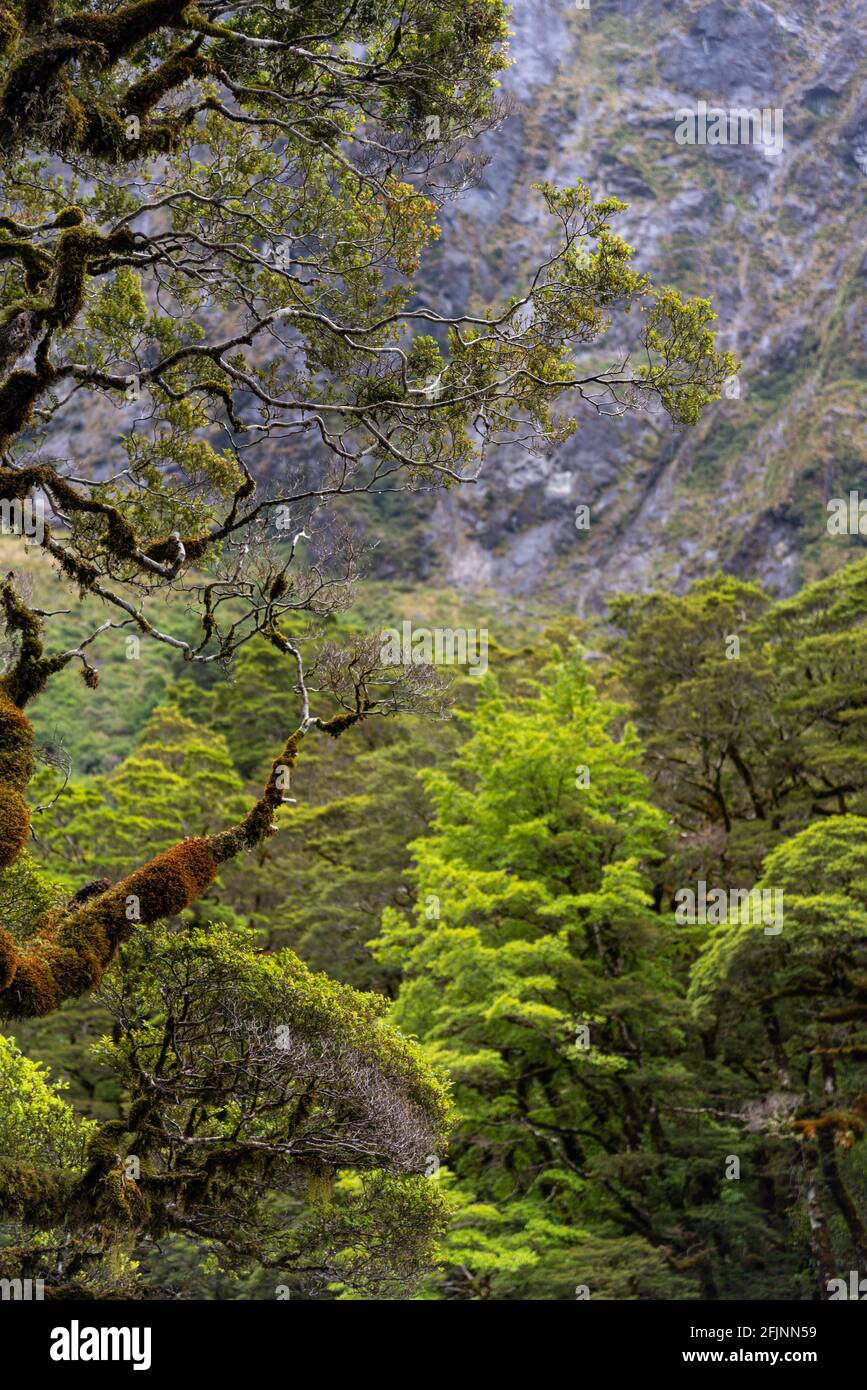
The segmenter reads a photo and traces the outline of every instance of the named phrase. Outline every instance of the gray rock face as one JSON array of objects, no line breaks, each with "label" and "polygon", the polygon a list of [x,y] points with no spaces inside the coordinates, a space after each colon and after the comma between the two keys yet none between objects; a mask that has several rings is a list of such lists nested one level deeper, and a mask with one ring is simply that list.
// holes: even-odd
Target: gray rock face
[{"label": "gray rock face", "polygon": [[[636,262],[658,282],[714,299],[720,342],[743,360],[737,383],[695,429],[680,431],[659,415],[615,421],[584,414],[577,434],[550,458],[500,450],[477,487],[439,499],[429,529],[441,577],[460,588],[489,583],[507,592],[568,600],[580,611],[598,610],[611,590],[663,583],[679,589],[719,566],[786,592],[858,554],[859,538],[827,536],[826,501],[867,483],[865,416],[867,337],[864,314],[867,160],[867,0],[591,0],[587,10],[568,0],[515,0],[513,52],[516,62],[505,81],[517,111],[488,140],[489,163],[481,185],[446,215],[442,249],[427,272],[432,289],[454,307],[491,301],[513,290],[545,247],[549,232],[532,181],[584,179],[596,195],[615,194],[631,205],[616,229],[637,248]],[[757,144],[685,146],[674,141],[677,111],[703,101],[713,107],[782,110],[783,150],[773,155]],[[590,530],[575,530],[575,508],[581,502],[591,507]]]}]

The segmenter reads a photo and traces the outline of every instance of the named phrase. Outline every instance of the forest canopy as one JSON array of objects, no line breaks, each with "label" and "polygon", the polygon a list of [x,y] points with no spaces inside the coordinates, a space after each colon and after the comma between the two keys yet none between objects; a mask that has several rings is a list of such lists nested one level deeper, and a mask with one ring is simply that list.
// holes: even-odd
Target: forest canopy
[{"label": "forest canopy", "polygon": [[[864,1252],[867,966],[864,956],[864,561],[783,600],[728,574],[683,591],[619,595],[590,630],[568,614],[505,615],[483,680],[384,652],[376,624],[407,600],[395,589],[358,588],[376,540],[356,524],[366,503],[408,510],[412,495],[470,485],[515,454],[550,455],[586,423],[638,414],[686,431],[720,395],[738,362],[715,344],[712,301],[654,283],[616,229],[627,204],[575,182],[528,186],[549,226],[550,253],[500,302],[449,307],[424,278],[446,212],[481,176],[485,141],[502,124],[508,24],[501,0],[323,0],[305,5],[141,0],[115,6],[13,0],[0,10],[0,505],[18,524],[0,588],[0,1278],[43,1278],[50,1298],[276,1297],[483,1299],[820,1297]],[[681,924],[674,895],[694,887],[785,895],[785,928],[774,937],[738,917]]]}]

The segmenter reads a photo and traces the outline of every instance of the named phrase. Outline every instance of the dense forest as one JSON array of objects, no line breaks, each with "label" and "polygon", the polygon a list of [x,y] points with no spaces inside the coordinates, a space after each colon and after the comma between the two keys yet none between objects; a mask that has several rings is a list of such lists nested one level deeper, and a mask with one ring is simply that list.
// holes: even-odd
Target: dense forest
[{"label": "dense forest", "polygon": [[[437,493],[455,493],[568,446],[581,429],[646,418],[678,439],[703,423],[741,367],[718,343],[712,299],[656,282],[617,230],[627,205],[612,194],[541,180],[523,191],[547,226],[548,252],[497,302],[439,300],[426,258],[485,169],[485,146],[507,117],[508,14],[501,0],[311,0],[304,2],[6,0],[0,8],[0,559],[0,1282],[33,1281],[52,1300],[825,1300],[867,1260],[867,569],[847,514],[836,567],[787,594],[728,570],[684,584],[613,590],[592,617],[577,617],[574,603],[450,583],[403,563]],[[594,524],[591,508],[570,503],[576,536]]]}]

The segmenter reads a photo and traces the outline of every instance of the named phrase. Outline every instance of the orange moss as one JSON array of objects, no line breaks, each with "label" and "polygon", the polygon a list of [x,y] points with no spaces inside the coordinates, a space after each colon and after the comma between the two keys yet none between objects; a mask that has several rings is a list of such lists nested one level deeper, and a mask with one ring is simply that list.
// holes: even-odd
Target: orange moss
[{"label": "orange moss", "polygon": [[9,932],[4,928],[0,926],[0,990],[5,990],[14,977],[18,962],[18,951],[15,943]]},{"label": "orange moss", "polygon": [[[217,873],[217,861],[207,839],[189,839],[169,849],[117,884],[63,916],[52,915],[44,919],[27,951],[19,954],[16,971],[0,996],[0,1006],[13,1016],[34,1017],[53,1011],[65,998],[76,997],[97,986],[118,948],[138,927],[178,913],[191,904],[211,885]],[[0,941],[0,969],[3,959]]]},{"label": "orange moss", "polygon": [[54,977],[47,961],[31,956],[21,956],[10,988],[16,1000],[16,1012],[19,1016],[32,1017],[43,1016],[54,1011],[62,1001],[63,997],[59,983]]},{"label": "orange moss", "polygon": [[0,689],[0,784],[22,792],[27,785],[34,769],[33,742],[33,730],[30,722],[13,700]]},{"label": "orange moss", "polygon": [[794,1121],[794,1128],[799,1131],[806,1140],[814,1140],[824,1131],[833,1130],[834,1142],[848,1147],[865,1133],[865,1123],[857,1108],[850,1110],[838,1110],[830,1111],[820,1117]]},{"label": "orange moss", "polygon": [[13,787],[0,785],[0,869],[6,869],[15,862],[27,842],[29,827],[29,810],[20,792]]},{"label": "orange moss", "polygon": [[206,839],[190,839],[172,847],[135,872],[108,894],[97,900],[97,904],[114,893],[122,892],[125,900],[127,895],[134,895],[139,899],[141,919],[150,922],[178,913],[191,904],[211,885],[217,873],[217,863]]}]

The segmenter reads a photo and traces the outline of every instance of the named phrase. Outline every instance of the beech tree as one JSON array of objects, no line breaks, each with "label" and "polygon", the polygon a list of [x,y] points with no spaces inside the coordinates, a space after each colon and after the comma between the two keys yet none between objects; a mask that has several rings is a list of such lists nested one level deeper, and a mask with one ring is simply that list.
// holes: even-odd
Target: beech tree
[{"label": "beech tree", "polygon": [[672,944],[650,900],[647,867],[662,854],[665,822],[649,801],[634,729],[611,733],[623,710],[599,700],[578,654],[565,658],[556,649],[549,664],[509,699],[490,676],[467,722],[471,735],[451,767],[425,774],[435,811],[431,832],[411,845],[417,902],[414,918],[388,908],[375,949],[385,963],[404,967],[395,1016],[453,1076],[459,1120],[450,1161],[458,1211],[443,1252],[447,1268],[435,1287],[446,1298],[569,1298],[582,1283],[597,1297],[688,1297],[695,1233],[689,1229],[684,1161],[664,1112],[689,1081],[680,1057],[684,1012],[676,990]]},{"label": "beech tree", "polygon": [[864,1138],[867,1127],[864,1024],[867,1017],[867,977],[865,973],[865,818],[841,813],[819,819],[769,854],[760,884],[785,894],[785,929],[778,941],[741,925],[713,929],[693,968],[690,993],[698,1021],[713,1035],[715,1050],[737,1077],[745,1100],[739,1117],[744,1133],[761,1136],[762,1206],[784,1212],[809,1255],[813,1295],[824,1301],[833,1296],[834,1281],[860,1265],[867,1253],[867,1228],[864,1221]]},{"label": "beech tree", "polygon": [[[610,610],[620,633],[614,649],[618,673],[630,698],[660,801],[682,831],[675,859],[667,864],[667,887],[677,881],[675,874],[754,883],[768,850],[815,819],[864,810],[867,767],[862,736],[867,638],[864,617],[867,565],[860,560],[834,575],[809,584],[796,596],[775,604],[759,587],[731,576],[710,576],[679,597],[662,593],[619,596]],[[729,657],[727,649],[730,637],[738,637],[737,656]]]},{"label": "beech tree", "polygon": [[[99,641],[112,631],[170,648],[186,663],[225,664],[250,641],[265,641],[286,660],[286,715],[265,789],[234,825],[179,841],[113,883],[102,881],[38,916],[26,933],[0,927],[0,1009],[8,1018],[41,1016],[97,987],[124,942],[147,953],[147,934],[192,905],[227,863],[273,835],[304,740],[313,732],[338,737],[358,721],[442,702],[435,670],[383,665],[376,636],[304,657],[315,620],[342,602],[359,566],[352,542],[342,540],[325,510],[340,497],[472,481],[501,442],[543,450],[568,438],[582,409],[605,413],[658,408],[682,425],[693,422],[736,365],[713,347],[710,304],[655,287],[632,267],[632,251],[610,227],[623,205],[613,198],[594,201],[586,187],[539,188],[558,240],[525,286],[484,312],[447,315],[426,302],[414,279],[443,205],[474,175],[473,139],[499,122],[496,75],[507,62],[502,0],[323,0],[303,5],[142,0],[111,10],[51,0],[22,0],[0,9],[0,178],[0,503],[15,516],[36,515],[35,540],[69,592],[100,601],[106,618],[67,649],[52,649],[51,618],[11,573],[0,590],[8,651],[0,686],[0,869],[13,872],[31,832],[28,794],[37,754],[27,709],[64,666],[80,665],[88,708],[97,698]],[[233,1114],[257,1067],[269,1072],[279,1115],[314,1109],[326,1133],[383,1104],[404,1115],[411,1143],[371,1141],[312,1150],[254,1132],[226,1138],[223,1100],[212,1110],[150,1071],[125,1120],[91,1137],[87,1169],[57,1175],[3,1158],[2,1203],[23,1223],[54,1230],[64,1211],[138,1238],[165,1230],[168,1210],[189,1215],[198,1200],[226,1206],[206,1237],[226,1241],[238,1215],[234,1186],[252,1163],[263,1188],[280,1164],[381,1171],[432,1230],[438,1207],[415,1176],[446,1127],[441,1089],[404,1042],[372,1021],[363,995],[332,998],[327,980],[297,986],[297,961],[264,966],[251,953],[233,964],[250,978],[229,1049],[277,1015],[251,982],[267,969],[294,1042],[282,1058],[244,1056]],[[635,310],[634,352],[603,370],[582,369],[581,356],[617,317]],[[82,417],[110,440],[111,457],[91,458],[76,427]],[[193,1105],[203,1142],[177,1147],[182,1105]],[[207,1007],[214,976],[205,971],[184,997],[191,1014]],[[154,619],[154,602],[169,595],[185,620],[176,627]],[[313,1070],[300,1040],[316,1030],[327,1059]],[[203,952],[217,962],[225,941],[216,930]],[[168,1006],[165,1038],[178,1048],[175,1018]],[[125,1165],[131,1152],[142,1159],[138,1178]],[[405,1274],[415,1257],[394,1257]]]}]

